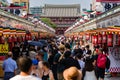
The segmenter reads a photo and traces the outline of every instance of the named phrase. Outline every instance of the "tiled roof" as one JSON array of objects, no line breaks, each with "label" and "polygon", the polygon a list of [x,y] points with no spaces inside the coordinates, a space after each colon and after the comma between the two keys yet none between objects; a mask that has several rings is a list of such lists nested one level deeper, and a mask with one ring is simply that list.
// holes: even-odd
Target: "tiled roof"
[{"label": "tiled roof", "polygon": [[44,8],[43,9],[43,15],[41,16],[54,17],[78,17],[80,14],[80,5],[78,4],[64,5],[56,5],[46,4]]}]

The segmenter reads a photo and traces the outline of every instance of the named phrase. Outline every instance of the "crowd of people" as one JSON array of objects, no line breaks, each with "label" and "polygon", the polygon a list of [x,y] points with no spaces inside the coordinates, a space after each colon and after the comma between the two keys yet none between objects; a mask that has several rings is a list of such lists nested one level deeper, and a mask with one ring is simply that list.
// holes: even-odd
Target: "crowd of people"
[{"label": "crowd of people", "polygon": [[94,49],[95,47],[94,51],[91,50],[89,44],[85,44],[83,40],[77,40],[77,41],[70,39],[59,40],[55,39],[48,39],[47,42],[48,44],[41,47],[37,46],[31,46],[27,44],[21,44],[19,47],[17,43],[13,48],[11,52],[8,52],[7,58],[6,59],[3,63],[4,76],[4,80],[100,80],[104,80],[105,68],[109,69],[110,62],[108,57],[107,56],[106,51],[99,46],[95,46]]}]

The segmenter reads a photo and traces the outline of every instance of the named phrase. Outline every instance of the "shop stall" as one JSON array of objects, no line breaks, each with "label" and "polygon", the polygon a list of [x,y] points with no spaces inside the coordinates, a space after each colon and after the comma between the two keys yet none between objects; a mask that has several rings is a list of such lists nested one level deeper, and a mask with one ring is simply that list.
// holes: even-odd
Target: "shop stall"
[{"label": "shop stall", "polygon": [[[98,45],[103,48],[104,48],[106,52],[109,56],[111,63],[109,71],[112,73],[120,73],[120,6],[117,7],[112,9],[89,21],[81,24],[81,22],[79,26],[70,28],[67,31],[66,29],[65,35],[70,35],[70,37],[77,36],[79,40],[80,39],[81,39],[89,43],[93,47],[97,45]],[[77,35],[78,34],[80,35]]]}]

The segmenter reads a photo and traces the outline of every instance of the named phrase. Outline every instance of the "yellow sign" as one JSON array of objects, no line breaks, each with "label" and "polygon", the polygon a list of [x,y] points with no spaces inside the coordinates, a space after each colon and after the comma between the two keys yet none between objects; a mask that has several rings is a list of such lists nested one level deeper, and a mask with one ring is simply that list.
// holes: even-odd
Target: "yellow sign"
[{"label": "yellow sign", "polygon": [[9,45],[6,43],[4,44],[0,44],[0,53],[8,53],[9,49]]}]

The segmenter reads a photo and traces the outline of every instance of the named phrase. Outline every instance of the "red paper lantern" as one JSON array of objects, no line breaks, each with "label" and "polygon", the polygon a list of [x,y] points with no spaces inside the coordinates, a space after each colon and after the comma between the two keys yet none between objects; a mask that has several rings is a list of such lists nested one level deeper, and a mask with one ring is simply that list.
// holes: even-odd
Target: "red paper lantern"
[{"label": "red paper lantern", "polygon": [[107,37],[106,32],[103,32],[102,39],[103,37],[102,41],[103,45],[105,43],[107,43]]},{"label": "red paper lantern", "polygon": [[14,36],[14,42],[17,42],[17,38],[18,37]]},{"label": "red paper lantern", "polygon": [[112,47],[113,45],[113,34],[111,32],[109,35],[108,33],[107,39],[108,37],[107,42],[107,46]]},{"label": "red paper lantern", "polygon": [[4,36],[1,36],[0,39],[1,40],[0,43],[3,44],[5,43],[5,39]]},{"label": "red paper lantern", "polygon": [[23,41],[25,41],[25,36],[22,37]]},{"label": "red paper lantern", "polygon": [[90,39],[90,35],[88,33],[86,36],[86,40],[89,40]]},{"label": "red paper lantern", "polygon": [[8,38],[8,42],[11,43],[13,42],[12,37],[13,36],[9,36]]},{"label": "red paper lantern", "polygon": [[120,32],[118,35],[118,44],[120,47]]},{"label": "red paper lantern", "polygon": [[79,38],[82,39],[83,37],[84,36],[80,35]]},{"label": "red paper lantern", "polygon": [[17,41],[20,42],[21,42],[21,38],[19,37],[17,37]]},{"label": "red paper lantern", "polygon": [[30,34],[29,36],[29,40],[32,40],[32,36]]},{"label": "red paper lantern", "polygon": [[27,34],[26,33],[25,40],[29,40],[29,35]]},{"label": "red paper lantern", "polygon": [[102,42],[102,35],[100,33],[98,36],[98,44],[101,44]]},{"label": "red paper lantern", "polygon": [[98,41],[98,37],[99,36],[96,35],[92,36],[93,41],[92,39],[93,44],[97,45]]}]

